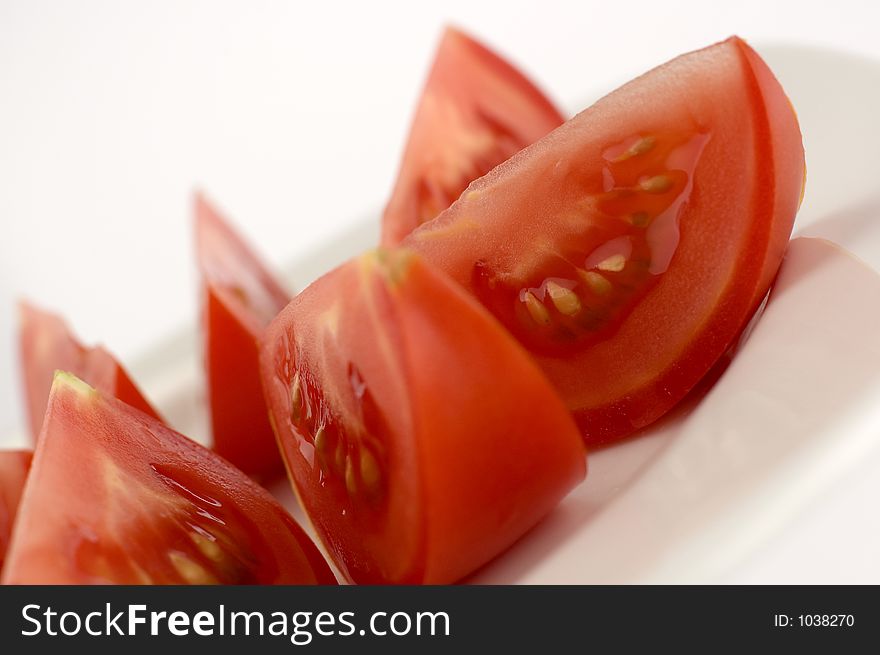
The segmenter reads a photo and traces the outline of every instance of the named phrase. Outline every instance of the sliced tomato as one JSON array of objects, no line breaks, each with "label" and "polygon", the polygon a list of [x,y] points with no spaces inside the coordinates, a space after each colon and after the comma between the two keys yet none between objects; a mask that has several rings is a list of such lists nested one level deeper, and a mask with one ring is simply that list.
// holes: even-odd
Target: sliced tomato
[{"label": "sliced tomato", "polygon": [[529,357],[471,297],[407,252],[370,253],[324,276],[298,295],[267,329],[262,356],[265,390],[290,475],[306,512],[339,569],[354,583],[449,583],[461,578],[502,551],[545,515],[585,474],[585,456],[577,429],[557,395]]},{"label": "sliced tomato", "polygon": [[457,199],[471,181],[483,175],[518,151],[562,124],[564,118],[539,89],[509,63],[465,34],[453,28],[447,28],[443,35],[411,128],[397,181],[383,218],[382,242],[393,246],[419,225],[433,218]]},{"label": "sliced tomato", "polygon": [[20,499],[31,461],[32,451],[11,451],[0,451],[0,571],[2,571],[6,552]]},{"label": "sliced tomato", "polygon": [[68,371],[80,377],[91,385],[156,418],[161,420],[158,414],[119,363],[103,346],[85,347],[78,341],[60,316],[42,310],[22,301],[19,306],[20,320],[20,349],[28,412],[32,436],[35,441],[42,425],[53,377],[56,370]]},{"label": "sliced tomato", "polygon": [[269,493],[223,459],[152,418],[91,387],[68,373],[57,373],[8,552],[3,581],[12,584],[276,584],[334,583],[335,577],[312,542]]},{"label": "sliced tomato", "polygon": [[589,444],[604,443],[630,434],[664,414],[700,380],[736,338],[766,294],[786,248],[804,184],[804,153],[796,116],[778,81],[760,57],[737,37],[677,58],[620,88],[475,183],[444,214],[409,237],[406,243],[473,293],[535,357],[573,412]]},{"label": "sliced tomato", "polygon": [[289,301],[289,296],[253,251],[202,195],[195,199],[197,256],[202,278],[202,318],[207,386],[213,435],[213,446],[216,451],[247,473],[264,478],[283,473],[283,465],[268,418],[259,377],[258,338],[265,327]]}]

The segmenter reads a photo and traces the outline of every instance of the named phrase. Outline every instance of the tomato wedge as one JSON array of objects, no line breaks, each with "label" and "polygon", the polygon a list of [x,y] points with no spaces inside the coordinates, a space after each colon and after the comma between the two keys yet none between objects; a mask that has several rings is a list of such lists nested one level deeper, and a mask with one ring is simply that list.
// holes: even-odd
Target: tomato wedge
[{"label": "tomato wedge", "polygon": [[159,416],[116,359],[102,346],[86,347],[79,343],[61,317],[37,308],[22,301],[19,305],[20,323],[20,349],[28,412],[32,438],[36,440],[42,424],[55,370],[64,370],[73,373],[97,388],[160,420]]},{"label": "tomato wedge", "polygon": [[266,491],[218,456],[152,418],[91,387],[70,374],[61,372],[55,376],[46,416],[24,492],[3,575],[3,582],[14,584],[265,584],[284,583],[297,584],[332,583],[336,581],[325,561],[303,531]]},{"label": "tomato wedge", "polygon": [[213,447],[217,452],[247,473],[264,479],[283,472],[283,465],[268,418],[259,375],[258,338],[266,326],[289,301],[289,296],[252,250],[201,194],[195,200],[197,257],[202,279],[202,317],[204,357],[213,436]]},{"label": "tomato wedge", "polygon": [[418,258],[404,251],[378,251],[354,260],[319,279],[297,296],[270,326],[263,340],[262,367],[267,400],[291,478],[302,504],[336,564],[349,580],[359,583],[449,583],[463,577],[510,545],[552,508],[585,475],[585,456],[577,429],[555,392],[528,356],[483,309],[451,281],[434,272]]},{"label": "tomato wedge", "polygon": [[473,184],[445,213],[410,236],[405,243],[474,294],[535,357],[576,417],[588,444],[605,443],[628,435],[663,415],[694,386],[734,341],[768,291],[785,250],[804,185],[804,153],[796,116],[778,81],[760,57],[742,40],[735,38],[680,57],[623,86]]},{"label": "tomato wedge", "polygon": [[0,451],[0,571],[2,571],[6,552],[21,495],[31,462],[32,451]]},{"label": "tomato wedge", "polygon": [[412,125],[395,188],[383,216],[382,240],[385,245],[394,245],[420,224],[433,218],[452,203],[470,183],[561,124],[565,119],[535,85],[509,63],[467,35],[453,28],[447,28],[443,35]]}]

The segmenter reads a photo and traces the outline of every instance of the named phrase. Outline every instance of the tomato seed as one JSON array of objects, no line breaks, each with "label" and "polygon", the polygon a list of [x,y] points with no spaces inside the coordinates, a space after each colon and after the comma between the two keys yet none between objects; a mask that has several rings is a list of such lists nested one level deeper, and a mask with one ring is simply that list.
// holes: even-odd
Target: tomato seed
[{"label": "tomato seed", "polygon": [[363,448],[360,454],[360,476],[363,483],[370,495],[376,495],[380,489],[382,473],[379,464],[375,457],[369,449]]},{"label": "tomato seed", "polygon": [[616,254],[600,262],[597,266],[598,269],[602,271],[613,272],[620,272],[626,267],[626,258],[621,254]]},{"label": "tomato seed", "polygon": [[300,382],[299,371],[297,371],[294,376],[293,380],[291,384],[290,393],[291,410],[290,412],[292,423],[299,423],[302,411],[302,392]]},{"label": "tomato seed", "polygon": [[546,282],[546,290],[557,310],[561,313],[568,316],[572,316],[580,312],[581,308],[581,302],[577,295],[572,290],[562,286],[552,280]]},{"label": "tomato seed", "polygon": [[598,295],[604,295],[608,293],[612,290],[612,284],[602,275],[593,271],[587,271],[579,270],[579,275],[584,282],[590,289],[592,291]]},{"label": "tomato seed", "polygon": [[656,138],[649,136],[640,139],[617,158],[616,161],[620,162],[645,153],[651,150],[656,143]]},{"label": "tomato seed", "polygon": [[629,221],[633,226],[638,227],[645,227],[649,224],[650,220],[649,216],[646,212],[641,211],[632,213],[629,217]]},{"label": "tomato seed", "polygon": [[640,189],[648,193],[657,194],[664,193],[673,187],[673,180],[670,176],[663,174],[640,180],[639,185]]},{"label": "tomato seed", "polygon": [[347,459],[344,446],[341,439],[338,440],[334,458],[334,466],[335,470],[338,475],[344,475],[346,468],[346,459]]},{"label": "tomato seed", "polygon": [[182,553],[175,551],[169,552],[169,559],[176,570],[186,583],[195,585],[214,584],[219,584],[219,580],[206,569],[188,556]]},{"label": "tomato seed", "polygon": [[550,316],[548,310],[538,298],[531,291],[527,291],[521,297],[530,316],[534,322],[545,326],[550,324]]},{"label": "tomato seed", "polygon": [[357,491],[357,482],[351,457],[346,457],[345,466],[345,480],[346,488],[350,496],[356,495]]},{"label": "tomato seed", "polygon": [[320,427],[315,434],[313,440],[315,448],[321,455],[325,455],[328,445],[328,439],[324,427]]},{"label": "tomato seed", "polygon": [[224,558],[224,554],[221,548],[216,542],[203,535],[196,532],[191,532],[190,537],[193,542],[205,557],[215,562],[221,562]]}]

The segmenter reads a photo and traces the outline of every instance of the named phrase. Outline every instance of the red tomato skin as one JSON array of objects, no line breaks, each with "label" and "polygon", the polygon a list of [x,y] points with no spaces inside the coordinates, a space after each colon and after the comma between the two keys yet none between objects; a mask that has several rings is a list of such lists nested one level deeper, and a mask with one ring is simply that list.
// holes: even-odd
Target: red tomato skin
[{"label": "red tomato skin", "polygon": [[78,341],[60,316],[42,310],[26,302],[20,302],[19,306],[20,326],[20,354],[28,415],[32,439],[36,440],[42,425],[53,377],[55,370],[63,370],[73,373],[97,388],[160,420],[160,416],[116,359],[102,346],[85,347]]},{"label": "red tomato skin", "polygon": [[[524,231],[519,223],[540,220],[541,213],[562,210],[572,189],[567,185],[588,165],[577,160],[586,147],[588,162],[602,161],[596,154],[645,128],[652,131],[677,128],[673,117],[681,113],[684,130],[709,130],[710,137],[694,174],[693,191],[681,217],[681,240],[667,270],[609,334],[586,349],[562,355],[531,351],[573,412],[589,447],[619,440],[652,423],[674,406],[711,368],[736,339],[768,291],[788,242],[804,183],[804,158],[799,125],[790,103],[768,67],[744,41],[736,38],[684,56],[648,73],[605,98],[469,187],[468,191],[442,215],[407,238],[403,245],[417,251],[476,295],[474,262],[520,252],[519,262],[542,250],[541,242],[525,243],[523,234],[541,235],[541,230]],[[700,100],[703,89],[683,90],[689,75],[696,79],[714,79],[715,88],[731,85],[715,103]],[[596,163],[583,184],[601,194],[603,181]],[[561,222],[542,226],[556,245],[569,228]],[[731,128],[699,122],[715,114],[733,122]],[[621,126],[603,140],[601,130],[614,125],[613,117],[620,117]],[[632,123],[635,115],[646,117],[647,128]],[[542,195],[537,184],[557,185]],[[669,102],[673,110],[666,111],[661,103]]]},{"label": "red tomato skin", "polygon": [[[287,304],[289,297],[258,257],[219,213],[202,195],[195,198],[197,251],[202,278],[202,318],[203,350],[214,450],[247,473],[258,479],[269,479],[283,475],[283,464],[268,417],[260,382],[258,338],[270,319]],[[259,295],[259,303],[249,305],[242,301],[242,295]],[[232,288],[242,289],[238,294],[231,292]]]},{"label": "red tomato skin", "polygon": [[388,246],[395,245],[420,224],[443,210],[464,190],[468,183],[564,122],[564,117],[539,89],[511,64],[460,30],[448,26],[444,32],[411,127],[397,180],[382,220],[382,244]]},{"label": "red tomato skin", "polygon": [[2,572],[5,557],[22,492],[31,462],[33,452],[23,450],[11,450],[9,451],[0,451],[0,572]]},{"label": "red tomato skin", "polygon": [[[149,416],[87,385],[68,373],[59,373],[53,386],[45,420],[22,497],[2,579],[3,584],[193,584],[193,565],[198,564],[196,580],[209,579],[214,583],[281,584],[335,584],[335,577],[311,540],[265,489],[220,457]],[[209,534],[215,547],[199,550],[188,538]],[[184,555],[185,568],[175,564]]]},{"label": "red tomato skin", "polygon": [[[586,459],[579,433],[562,403],[530,359],[478,303],[414,256],[395,252],[361,257],[323,276],[295,298],[266,331],[262,355],[264,388],[295,491],[341,574],[357,584],[447,584],[459,580],[505,549],[544,516],[586,473]],[[372,397],[388,429],[384,445],[389,493],[381,524],[366,517],[359,528],[358,506],[346,507],[333,501],[333,474],[315,469],[316,438],[292,422],[290,376],[303,374],[323,388],[324,396],[345,397],[352,369],[358,371],[359,387]],[[317,396],[309,390],[309,415],[324,416],[340,410],[313,401]]]},{"label": "red tomato skin", "polygon": [[753,76],[751,82],[753,94],[758,102],[765,106],[765,114],[758,126],[758,139],[761,145],[761,157],[773,162],[775,173],[756,193],[755,205],[775,208],[765,224],[768,246],[751,304],[756,306],[761,303],[777,273],[787,248],[796,215],[802,201],[806,183],[806,168],[802,136],[794,108],[779,82],[765,61],[743,39],[734,40],[747,64],[747,69]]}]

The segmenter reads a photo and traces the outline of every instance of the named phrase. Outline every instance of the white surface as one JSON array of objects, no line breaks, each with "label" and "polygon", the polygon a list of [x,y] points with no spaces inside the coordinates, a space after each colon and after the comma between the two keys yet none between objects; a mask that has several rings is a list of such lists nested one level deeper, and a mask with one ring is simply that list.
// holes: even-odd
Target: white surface
[{"label": "white surface", "polygon": [[[451,18],[511,56],[572,111],[620,81],[671,56],[736,32],[755,41],[772,39],[827,44],[880,57],[876,32],[880,11],[870,2],[808,3],[739,2],[720,8],[713,3],[646,3],[640,6],[584,3],[492,6],[445,2],[429,9],[408,4],[310,7],[307,15],[300,3],[58,3],[0,2],[0,308],[0,421],[9,436],[21,422],[13,341],[12,301],[21,294],[66,314],[85,341],[102,340],[131,364],[134,374],[173,424],[198,434],[200,420],[190,409],[199,392],[191,332],[195,307],[188,194],[195,183],[208,190],[274,262],[294,262],[295,281],[300,287],[326,267],[372,241],[376,225],[363,223],[364,212],[380,206],[392,182],[408,119],[442,22]],[[880,454],[867,436],[842,422],[828,434],[844,443],[859,438],[865,453],[859,466],[846,456],[827,463],[808,458],[793,499],[718,557],[691,572],[652,568],[636,579],[719,579],[727,581],[880,581],[880,520],[870,501],[880,498]],[[880,239],[870,238],[880,214],[880,187],[876,180],[880,76],[878,63],[814,50],[760,46],[788,90],[801,117],[807,146],[809,185],[799,224],[852,246],[866,261],[880,254]],[[591,471],[592,501],[573,514],[565,507],[494,568],[502,579],[530,579],[542,563],[601,507],[606,513],[612,496],[643,483],[639,463],[662,455],[662,429],[653,437],[594,456]],[[304,257],[314,246],[341,234],[348,240]],[[548,541],[561,518],[566,531]],[[869,438],[880,430],[866,418]],[[576,555],[588,559],[595,542]],[[492,580],[493,567],[479,575]],[[611,457],[622,465],[602,466]]]}]

